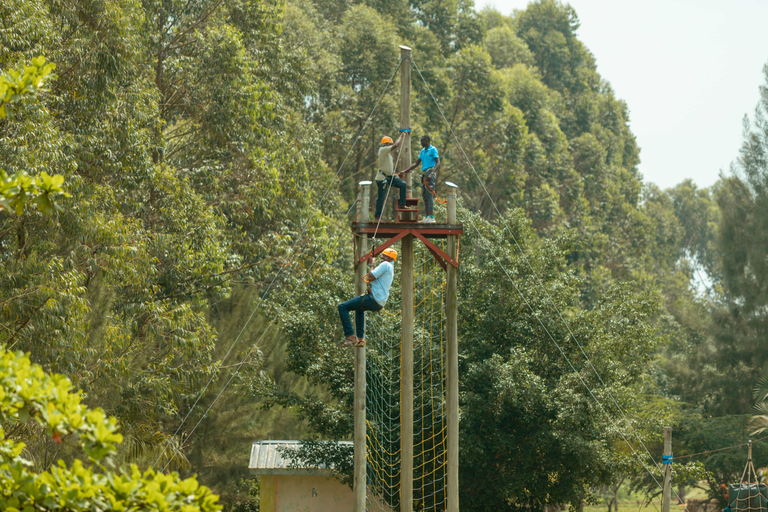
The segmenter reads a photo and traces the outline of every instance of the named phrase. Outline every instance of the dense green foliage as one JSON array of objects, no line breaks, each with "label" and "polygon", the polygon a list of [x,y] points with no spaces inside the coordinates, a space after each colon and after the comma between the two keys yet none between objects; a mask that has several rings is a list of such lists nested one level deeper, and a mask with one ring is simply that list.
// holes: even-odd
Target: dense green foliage
[{"label": "dense green foliage", "polygon": [[[267,83],[280,56],[278,48],[265,53],[266,41],[279,34],[277,6],[261,2],[55,2],[21,0],[2,3],[0,13],[3,24],[0,64],[3,69],[19,69],[40,55],[56,65],[57,78],[33,101],[13,102],[14,114],[0,121],[0,165],[9,177],[26,176],[57,188],[62,174],[69,197],[59,202],[63,211],[49,218],[43,208],[0,217],[2,330],[0,342],[26,353],[46,370],[64,373],[83,391],[88,405],[101,407],[120,420],[126,440],[118,449],[116,460],[193,474],[225,452],[239,455],[217,465],[214,475],[201,475],[210,484],[229,480],[226,470],[243,475],[246,453],[215,433],[236,419],[245,444],[255,432],[253,414],[216,415],[214,424],[201,420],[214,395],[230,384],[219,405],[238,408],[228,400],[248,392],[260,378],[260,354],[250,347],[268,330],[266,323],[256,322],[240,336],[244,321],[235,297],[250,307],[274,274],[287,263],[324,242],[325,219],[314,207],[316,185],[328,179],[312,134],[293,111],[301,93],[272,90]],[[56,459],[77,457],[71,446],[39,436],[34,425],[14,429],[12,438],[26,441],[26,456],[37,470],[46,471]],[[224,379],[241,360],[245,366],[232,383]],[[303,243],[294,243],[303,225],[308,234]],[[222,317],[240,325],[221,329]],[[256,293],[232,293],[233,285]],[[241,406],[255,408],[256,398]]]},{"label": "dense green foliage", "polygon": [[81,402],[81,392],[72,393],[70,381],[62,375],[49,375],[22,354],[3,351],[0,355],[0,372],[2,383],[0,390],[0,414],[4,423],[14,430],[29,423],[37,424],[39,432],[61,444],[63,436],[73,436],[91,464],[87,466],[78,458],[69,468],[62,460],[41,473],[28,470],[29,463],[21,455],[26,445],[6,438],[4,430],[0,428],[0,506],[4,511],[15,512],[26,510],[77,510],[81,511],[130,510],[202,512],[221,510],[216,503],[219,499],[193,478],[180,480],[177,474],[168,475],[148,470],[142,474],[135,464],[127,471],[113,472],[105,467],[116,453],[115,446],[124,439],[118,432],[115,417],[107,418],[102,410],[89,410]]},{"label": "dense green foliage", "polygon": [[[373,178],[379,139],[398,131],[398,43],[413,47],[412,135],[430,134],[443,162],[439,179],[459,184],[463,235],[460,281],[462,508],[508,510],[595,500],[599,490],[632,479],[638,489],[649,482],[646,469],[659,452],[661,426],[675,425],[676,454],[694,454],[745,440],[756,380],[765,374],[768,355],[764,345],[768,235],[766,189],[768,135],[763,117],[745,126],[746,139],[732,174],[707,191],[688,180],[667,191],[643,181],[637,169],[641,152],[629,127],[629,107],[615,95],[579,36],[575,9],[554,0],[538,0],[510,16],[475,8],[471,0],[285,0],[9,0],[0,6],[0,167],[2,174],[0,225],[0,344],[24,352],[45,371],[66,374],[89,407],[99,407],[119,420],[125,440],[112,455],[115,463],[197,475],[230,507],[251,508],[254,488],[243,481],[249,442],[259,438],[349,439],[351,432],[351,354],[338,346],[340,331],[335,305],[352,294],[352,243],[344,231],[360,180]],[[73,469],[82,455],[75,443],[40,434],[40,424],[23,421],[6,433],[8,443],[26,443],[23,454],[37,474],[54,471],[57,458]],[[704,475],[710,493],[742,470],[730,456],[691,456],[696,463],[678,473],[681,483]],[[349,455],[312,442],[303,455],[332,462],[341,473],[349,472]]]}]

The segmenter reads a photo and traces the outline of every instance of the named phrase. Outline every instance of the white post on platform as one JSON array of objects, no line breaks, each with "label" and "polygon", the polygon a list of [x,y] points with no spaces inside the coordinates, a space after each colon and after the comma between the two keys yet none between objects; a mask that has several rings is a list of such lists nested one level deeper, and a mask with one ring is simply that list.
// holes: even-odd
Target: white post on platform
[{"label": "white post on platform", "polygon": [[[458,478],[459,456],[459,399],[458,352],[457,325],[458,310],[457,289],[457,277],[458,269],[449,264],[447,268],[446,299],[446,351],[445,355],[446,377],[447,455],[447,512],[459,512],[459,491]],[[457,191],[457,186],[450,182],[445,182],[448,187],[447,200],[447,224],[456,225]],[[454,261],[458,261],[458,235],[450,234],[447,238],[447,253]]]}]

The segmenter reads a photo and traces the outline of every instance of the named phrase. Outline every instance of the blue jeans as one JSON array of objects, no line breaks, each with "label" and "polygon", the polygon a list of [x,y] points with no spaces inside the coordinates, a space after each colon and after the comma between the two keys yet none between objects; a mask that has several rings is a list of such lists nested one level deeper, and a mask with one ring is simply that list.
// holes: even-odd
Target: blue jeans
[{"label": "blue jeans", "polygon": [[[433,215],[434,205],[434,196],[432,191],[434,191],[436,186],[436,172],[434,168],[424,170],[422,177],[422,194],[425,210],[425,215]],[[429,186],[432,190],[431,192],[428,186]]]},{"label": "blue jeans", "polygon": [[355,310],[355,316],[356,336],[359,338],[364,338],[365,324],[365,311],[378,311],[383,308],[374,300],[373,295],[368,294],[356,297],[346,302],[339,304],[338,309],[342,324],[344,333],[347,337],[355,333],[353,331],[349,311]]},{"label": "blue jeans", "polygon": [[393,186],[399,189],[399,204],[404,207],[406,203],[406,193],[407,185],[405,181],[395,176],[391,176],[384,180],[380,180],[376,182],[378,187],[378,193],[376,203],[375,218],[379,218],[381,216],[387,191],[390,186]]}]

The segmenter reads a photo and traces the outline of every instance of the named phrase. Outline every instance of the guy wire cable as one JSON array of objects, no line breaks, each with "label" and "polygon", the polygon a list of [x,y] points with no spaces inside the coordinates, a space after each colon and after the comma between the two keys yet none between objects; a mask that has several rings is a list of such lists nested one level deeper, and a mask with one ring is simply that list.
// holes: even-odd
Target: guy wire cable
[{"label": "guy wire cable", "polygon": [[[688,454],[680,456],[675,456],[676,459],[680,459],[691,458],[697,456],[705,455],[713,453],[727,450],[740,447],[748,446],[749,442],[743,443],[720,448],[696,453],[692,454]],[[755,443],[768,439],[768,436],[765,436],[751,441]]]},{"label": "guy wire cable", "polygon": [[[600,382],[606,389],[609,396],[618,410],[627,422],[631,429],[634,431],[625,414],[612,395],[576,337],[563,317],[558,307],[549,294],[541,281],[540,277],[530,263],[530,261],[522,250],[514,234],[502,227],[510,236],[526,262],[548,299],[555,309],[561,321],[568,331],[571,337],[577,345]],[[430,89],[420,70],[414,60],[414,66],[425,85],[433,101],[437,107],[452,136],[470,167],[478,182],[493,206],[498,216],[502,216],[495,202],[489,194],[485,185],[479,177],[473,165],[466,154],[460,141],[445,117],[442,109]],[[639,436],[635,433],[643,447],[648,451]]]},{"label": "guy wire cable", "polygon": [[[543,290],[557,312],[559,317],[568,331],[572,339],[576,342],[585,358],[595,374],[603,385],[608,395],[611,399],[629,427],[637,438],[643,448],[657,467],[660,466],[655,461],[639,435],[632,426],[631,423],[592,364],[585,352],[561,314],[557,306],[546,291],[538,275],[532,267],[527,257],[522,250],[513,234],[507,231],[520,251]],[[500,218],[501,216],[500,211],[487,190],[484,183],[480,179],[473,165],[466,154],[461,143],[455,134],[452,127],[448,122],[441,107],[437,101],[414,59],[411,59],[413,64],[440,113],[442,118],[470,167],[475,177],[493,206]],[[679,495],[674,491],[679,500]]]},{"label": "guy wire cable", "polygon": [[[400,69],[402,58],[398,62],[394,71],[377,100],[371,112],[363,125],[357,133],[353,143],[321,198],[317,205],[318,210],[321,207],[331,188],[352,152],[359,141],[363,132],[367,127],[378,107],[387,90]],[[222,364],[226,360],[258,309],[271,288],[277,279],[283,273],[284,265],[275,275],[256,305],[237,336],[228,349],[221,361]],[[216,376],[215,372],[208,381],[170,439],[176,438],[181,429]],[[313,217],[309,217],[305,222],[299,234],[299,239],[303,236]],[[169,440],[154,463],[151,468],[154,469],[168,446],[170,446],[171,441]],[[298,252],[289,263],[288,266],[292,266],[298,257]]]},{"label": "guy wire cable", "polygon": [[[583,378],[580,372],[578,372],[559,344],[555,340],[553,336],[544,324],[538,314],[520,290],[506,269],[502,264],[495,252],[489,251],[494,257],[502,270],[519,295],[544,331],[556,347],[582,384],[589,393],[616,430],[625,442],[637,459],[644,467],[656,484],[661,488],[661,485],[648,467],[623,433],[617,426],[603,405]],[[490,242],[479,230],[474,224],[471,224],[479,236],[489,244]]]},{"label": "guy wire cable", "polygon": [[[266,327],[257,341],[253,344],[244,358],[240,362],[232,373],[227,381],[210,405],[205,411],[188,435],[189,438],[205,418],[234,378],[259,344],[263,338],[277,319],[278,315],[274,315]],[[317,255],[308,267],[300,279],[300,284],[303,283],[307,275],[311,272],[323,251],[317,251]],[[295,286],[280,308],[282,310],[300,287],[301,286]],[[336,236],[336,245],[338,245],[342,231],[340,228]],[[329,239],[324,248],[328,247],[333,239]],[[171,461],[170,459],[163,468],[163,473]],[[353,204],[347,212],[347,215],[355,205]]]}]

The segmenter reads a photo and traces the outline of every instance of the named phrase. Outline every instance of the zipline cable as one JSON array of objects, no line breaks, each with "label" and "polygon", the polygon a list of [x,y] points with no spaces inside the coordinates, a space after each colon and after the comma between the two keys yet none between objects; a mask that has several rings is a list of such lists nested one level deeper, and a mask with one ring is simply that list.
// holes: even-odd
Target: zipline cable
[{"label": "zipline cable", "polygon": [[[749,442],[720,448],[697,453],[684,455],[680,456],[675,456],[675,459],[680,459],[691,458],[697,456],[705,455],[718,452],[727,450],[739,447],[748,446]],[[768,439],[768,435],[754,440],[751,442],[754,443]]]},{"label": "zipline cable", "polygon": [[[583,355],[626,423],[654,464],[659,467],[655,460],[639,435],[632,426],[629,420],[613,396],[572,331],[544,286],[538,274],[532,266],[529,260],[520,246],[516,238],[509,230],[503,229],[509,234],[529,267],[533,273],[546,296],[555,309],[561,321],[565,326],[570,336],[579,347]],[[460,141],[453,130],[444,113],[442,108],[433,94],[429,86],[415,60],[411,59],[414,67],[425,86],[430,96],[438,109],[443,120],[460,150],[470,167],[475,177],[493,206],[498,216],[502,216],[496,204],[478,174],[472,163],[468,157]],[[674,491],[679,500],[679,495]],[[655,482],[661,487],[658,481]]]},{"label": "zipline cable", "polygon": [[[390,85],[399,71],[402,59],[400,58],[390,78],[378,98],[371,112],[363,125],[357,133],[355,139],[317,205],[318,210],[320,208],[352,152],[360,140],[362,132],[366,129]],[[235,339],[230,346],[221,361],[222,365],[237,343],[272,287],[285,268],[283,265],[276,274],[261,297]],[[214,372],[177,428],[153,464],[151,469],[154,469],[171,443],[171,440],[176,438],[180,431],[216,376]],[[303,237],[313,217],[309,217],[305,221],[299,234],[298,238]],[[289,263],[291,267],[299,257],[298,252]],[[236,370],[237,372],[245,360],[242,360]],[[194,429],[189,433],[188,438],[193,433]]]}]

